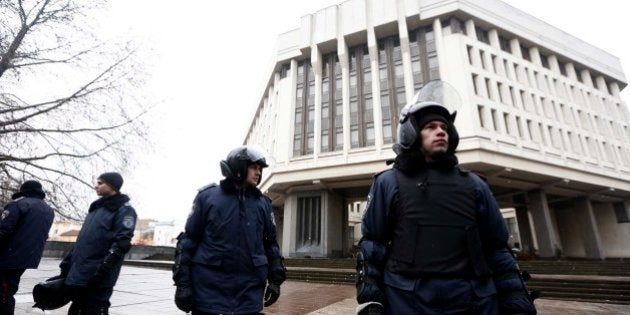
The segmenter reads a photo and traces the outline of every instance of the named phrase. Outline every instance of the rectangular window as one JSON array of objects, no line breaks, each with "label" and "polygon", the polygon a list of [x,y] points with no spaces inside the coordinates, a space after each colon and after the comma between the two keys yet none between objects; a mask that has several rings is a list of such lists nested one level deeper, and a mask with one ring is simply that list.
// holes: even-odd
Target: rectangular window
[{"label": "rectangular window", "polygon": [[477,75],[473,73],[472,76],[472,81],[475,95],[479,96],[479,89],[477,83]]},{"label": "rectangular window", "polygon": [[519,118],[517,115],[516,119],[516,123],[518,134],[519,137],[525,139],[524,134],[522,128],[520,116]]},{"label": "rectangular window", "polygon": [[520,46],[521,52],[523,59],[527,60],[531,62],[531,57],[529,52],[529,48],[521,44]]},{"label": "rectangular window", "polygon": [[296,227],[297,245],[298,249],[302,248],[309,249],[308,247],[319,246],[321,242],[321,196],[316,196],[314,197],[300,197],[297,201],[297,222]]},{"label": "rectangular window", "polygon": [[559,67],[561,75],[565,76],[565,77],[567,76],[566,69],[566,64],[560,64]]},{"label": "rectangular window", "polygon": [[493,125],[492,127],[494,131],[499,131],[499,125],[497,121],[498,119],[496,110],[492,109],[491,110],[491,116]]},{"label": "rectangular window", "polygon": [[374,127],[372,101],[372,86],[371,67],[368,49],[365,45],[360,45],[350,49],[350,129],[351,147],[353,148],[369,146],[374,144]]},{"label": "rectangular window", "polygon": [[465,33],[464,23],[462,21],[455,17],[451,17],[442,22],[443,34],[445,36],[451,34],[461,33]]},{"label": "rectangular window", "polygon": [[379,53],[379,67],[380,93],[383,131],[383,143],[388,144],[396,141],[395,137],[396,135],[397,121],[399,110],[405,104],[405,93],[404,78],[401,49],[398,36],[386,37],[378,41]]},{"label": "rectangular window", "polygon": [[618,223],[626,223],[630,222],[630,217],[628,213],[628,210],[625,203],[623,202],[614,202],[613,205],[617,222]]},{"label": "rectangular window", "polygon": [[505,134],[512,135],[513,130],[510,130],[509,125],[509,120],[510,118],[508,113],[504,113],[503,115],[504,125]]},{"label": "rectangular window", "polygon": [[501,50],[505,51],[506,52],[511,53],[511,46],[509,40],[504,37],[500,35],[499,36],[499,42]]},{"label": "rectangular window", "polygon": [[343,126],[342,89],[341,68],[338,57],[336,53],[333,53],[323,56],[322,69],[322,98],[321,127],[321,152],[326,152],[340,150],[343,148]]},{"label": "rectangular window", "polygon": [[409,33],[411,58],[414,83],[414,91],[418,91],[422,87],[424,83],[432,80],[436,80],[440,78],[438,61],[433,28],[429,26],[430,27],[422,27],[412,31]]},{"label": "rectangular window", "polygon": [[489,39],[488,31],[485,30],[480,27],[476,26],[475,28],[476,34],[478,40],[487,44],[490,44]]},{"label": "rectangular window", "polygon": [[544,68],[550,69],[549,60],[547,55],[540,53],[541,63]]},{"label": "rectangular window", "polygon": [[485,79],[485,84],[486,94],[488,99],[495,100],[494,97],[493,93],[491,91],[490,79],[486,78]]},{"label": "rectangular window", "polygon": [[480,122],[480,126],[485,129],[488,129],[487,122],[485,121],[484,112],[484,106],[480,105],[478,105],[478,117]]},{"label": "rectangular window", "polygon": [[582,73],[582,69],[578,67],[574,67],[574,68],[576,75],[577,80],[581,83],[585,83],[583,82]]},{"label": "rectangular window", "polygon": [[280,74],[280,78],[282,79],[287,77],[288,72],[290,68],[290,64],[283,64],[281,68]]},{"label": "rectangular window", "polygon": [[[311,118],[309,116],[310,113],[309,106],[311,95],[313,95],[313,102],[314,100],[314,76],[311,67],[310,60],[304,60],[298,64],[297,69],[296,96],[296,105],[294,116],[294,136],[293,155],[296,156],[306,155],[308,151],[308,136]],[[308,82],[313,82],[312,92],[308,90],[312,88],[310,84],[304,84]]]}]

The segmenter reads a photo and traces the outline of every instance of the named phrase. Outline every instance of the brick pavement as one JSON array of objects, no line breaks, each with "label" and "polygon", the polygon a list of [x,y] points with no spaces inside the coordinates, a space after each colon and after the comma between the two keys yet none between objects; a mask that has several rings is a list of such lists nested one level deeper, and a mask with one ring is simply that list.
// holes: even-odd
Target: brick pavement
[{"label": "brick pavement", "polygon": [[[167,315],[184,314],[174,306],[173,297],[175,289],[172,283],[170,271],[146,268],[124,266],[111,301],[110,315],[148,314],[153,315],[163,314]],[[353,314],[356,307],[354,286],[348,285],[335,285],[288,281],[281,287],[282,293],[280,299],[272,306],[263,310],[267,314],[314,314],[318,315]],[[539,314],[596,315],[630,315],[630,305],[620,305],[576,302],[539,299],[536,303]],[[59,260],[43,259],[38,270],[29,270],[24,274],[16,299],[17,303],[16,314],[66,314],[68,306],[61,309],[44,313],[36,309],[31,309],[32,303],[31,290],[35,284],[58,273],[58,267]]]}]

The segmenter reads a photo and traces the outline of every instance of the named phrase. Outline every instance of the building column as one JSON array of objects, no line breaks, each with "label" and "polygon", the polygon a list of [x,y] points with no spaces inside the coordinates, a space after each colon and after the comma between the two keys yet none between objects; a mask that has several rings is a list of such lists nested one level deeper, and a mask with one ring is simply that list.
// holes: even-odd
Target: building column
[{"label": "building column", "polygon": [[[322,234],[322,241],[323,249],[322,253],[324,257],[328,257],[339,258],[343,256],[343,238],[346,236],[343,234],[344,228],[343,211],[348,211],[343,206],[343,200],[336,194],[331,191],[322,192],[322,218],[321,222]],[[345,221],[345,225],[347,226],[347,221]]]},{"label": "building column", "polygon": [[295,195],[288,195],[285,199],[284,207],[282,241],[282,245],[281,252],[284,257],[289,257],[294,254],[296,245],[296,232],[297,210],[297,200]]},{"label": "building column", "polygon": [[526,206],[515,206],[515,212],[519,231],[519,235],[521,243],[521,249],[523,253],[533,253],[535,248],[532,236],[532,232],[530,228],[530,223],[528,214]]},{"label": "building column", "polygon": [[591,201],[588,197],[580,197],[574,201],[575,214],[579,223],[585,251],[586,258],[599,259],[603,259],[601,241]]},{"label": "building column", "polygon": [[528,209],[532,216],[534,222],[536,238],[538,242],[538,253],[540,257],[556,257],[556,248],[560,248],[558,241],[556,238],[555,227],[552,220],[550,211],[545,191],[539,190],[535,190],[527,193],[528,201]]}]

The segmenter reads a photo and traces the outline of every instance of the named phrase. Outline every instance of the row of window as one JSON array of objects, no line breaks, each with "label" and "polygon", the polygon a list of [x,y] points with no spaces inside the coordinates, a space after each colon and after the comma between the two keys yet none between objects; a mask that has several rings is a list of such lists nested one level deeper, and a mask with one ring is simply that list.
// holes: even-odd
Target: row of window
[{"label": "row of window", "polygon": [[[359,45],[349,48],[349,118],[350,148],[368,147],[375,145],[374,97],[379,98],[382,113],[383,143],[388,144],[395,142],[398,114],[406,102],[406,93],[400,41],[398,35],[379,39],[377,53],[378,69],[372,69],[369,51],[366,44]],[[321,82],[322,82],[320,152],[338,151],[343,149],[343,86],[339,56],[335,52],[323,56]],[[297,156],[313,154],[315,134],[315,82],[316,78],[309,59],[305,59],[297,64],[296,100],[293,145],[293,155]],[[432,27],[423,27],[409,33],[411,62],[414,90],[420,89],[424,82],[439,78],[437,55]],[[379,91],[372,91],[372,71],[378,71]],[[289,69],[283,65],[282,69]]]},{"label": "row of window", "polygon": [[481,127],[487,130],[515,137],[559,150],[579,155],[586,155],[591,158],[598,160],[602,158],[607,162],[615,164],[620,163],[630,168],[630,149],[620,146],[615,146],[609,142],[601,141],[601,146],[605,152],[600,152],[599,145],[599,140],[571,131],[560,128],[556,126],[546,125],[528,118],[495,109],[489,106],[477,105],[477,112]]},{"label": "row of window", "polygon": [[[486,44],[490,45],[489,32],[480,26],[475,26],[475,31],[477,40]],[[499,48],[506,53],[513,54],[512,47],[509,39],[504,36],[499,34],[498,36],[499,42]],[[518,49],[520,51],[522,58],[533,63],[530,51],[531,47],[527,46],[520,42]],[[574,69],[577,80],[582,83],[586,82],[585,76],[588,71],[587,69],[574,65]],[[544,53],[539,51],[538,54],[540,58],[541,65],[545,68],[551,70],[549,59],[550,56]],[[567,69],[567,63],[558,62],[558,67],[561,75],[568,78]],[[605,82],[606,88],[609,95],[613,96],[609,82]]]},{"label": "row of window", "polygon": [[621,117],[626,120],[630,120],[630,114],[626,107],[608,97],[601,97],[582,88],[550,76],[531,69],[520,64],[487,52],[481,49],[468,45],[468,57],[470,65],[498,75],[520,84],[526,87],[530,87],[544,93],[558,98],[558,101],[570,102],[578,105],[582,108],[586,108],[601,113],[606,113],[611,117]]},{"label": "row of window", "polygon": [[545,117],[555,121],[562,122],[570,126],[575,126],[591,132],[595,131],[602,135],[614,137],[620,140],[626,137],[630,142],[630,130],[625,126],[616,121],[601,116],[596,114],[591,116],[591,114],[579,109],[576,112],[572,106],[563,104],[547,97],[525,91],[508,84],[499,81],[495,81],[477,74],[473,72],[472,80],[474,91],[477,96],[489,99],[498,103],[510,106],[520,110]]}]

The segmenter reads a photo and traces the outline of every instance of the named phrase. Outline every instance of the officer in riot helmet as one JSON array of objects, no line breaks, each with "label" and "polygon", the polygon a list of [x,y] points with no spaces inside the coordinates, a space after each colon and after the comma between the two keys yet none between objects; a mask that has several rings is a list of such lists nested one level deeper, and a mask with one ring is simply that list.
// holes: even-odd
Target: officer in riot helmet
[{"label": "officer in riot helmet", "polygon": [[194,200],[192,210],[186,223],[185,232],[178,237],[173,274],[173,279],[177,288],[175,295],[176,306],[182,311],[200,315],[209,314],[258,314],[263,308],[276,302],[280,294],[280,286],[285,279],[285,270],[276,237],[276,229],[270,200],[257,189],[262,177],[262,169],[268,166],[262,149],[252,146],[242,146],[230,151],[226,160],[219,162],[224,178],[219,185],[211,184],[201,188]]},{"label": "officer in riot helmet", "polygon": [[397,155],[393,163],[393,168],[376,175],[368,196],[366,211],[362,223],[362,236],[357,262],[357,297],[359,314],[536,314],[535,307],[523,283],[518,267],[507,246],[508,232],[496,202],[487,184],[477,175],[459,167],[455,152],[460,138],[454,125],[456,110],[462,102],[454,88],[442,81],[431,81],[402,109],[399,121],[397,142],[393,148]]}]

